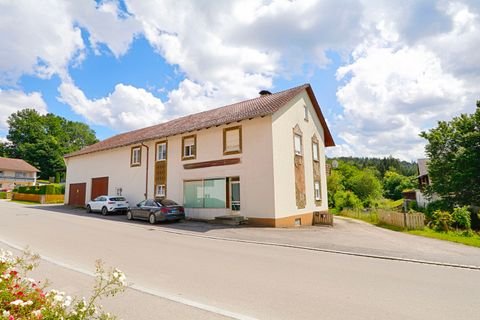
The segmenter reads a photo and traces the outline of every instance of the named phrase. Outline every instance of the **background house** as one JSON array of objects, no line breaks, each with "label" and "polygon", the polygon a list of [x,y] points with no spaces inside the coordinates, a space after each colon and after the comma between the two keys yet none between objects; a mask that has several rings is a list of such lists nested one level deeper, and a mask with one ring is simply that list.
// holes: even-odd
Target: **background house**
[{"label": "background house", "polygon": [[31,185],[35,185],[36,183],[38,169],[21,159],[17,159],[7,158],[0,157],[0,190],[13,190],[16,186]]},{"label": "background house", "polygon": [[325,147],[335,145],[311,87],[307,84],[274,94],[264,91],[256,98],[200,113],[187,116],[154,126],[120,134],[65,156],[67,167],[66,204],[84,206],[85,202],[102,194],[116,194],[126,196],[132,206],[146,197],[167,197],[185,206],[187,218],[212,219],[219,216],[238,215],[248,217],[250,224],[270,226],[287,226],[312,223],[314,212],[328,211],[325,159]]}]

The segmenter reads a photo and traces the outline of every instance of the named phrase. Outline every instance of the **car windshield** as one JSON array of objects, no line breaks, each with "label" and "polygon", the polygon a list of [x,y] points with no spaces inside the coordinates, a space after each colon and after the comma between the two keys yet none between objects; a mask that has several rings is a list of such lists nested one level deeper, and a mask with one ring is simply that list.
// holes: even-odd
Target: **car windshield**
[{"label": "car windshield", "polygon": [[110,197],[110,200],[113,201],[125,201],[127,200],[123,197]]},{"label": "car windshield", "polygon": [[163,199],[159,201],[158,202],[163,206],[171,206],[178,205],[177,203],[172,200],[167,199]]}]

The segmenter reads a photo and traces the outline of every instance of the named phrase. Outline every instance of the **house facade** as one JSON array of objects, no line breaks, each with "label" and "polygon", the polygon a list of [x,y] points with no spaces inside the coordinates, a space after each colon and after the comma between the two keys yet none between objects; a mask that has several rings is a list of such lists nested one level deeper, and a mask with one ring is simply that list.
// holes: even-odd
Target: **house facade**
[{"label": "house facade", "polygon": [[17,186],[26,186],[35,185],[36,183],[38,169],[21,159],[16,159],[0,157],[0,190],[13,190]]},{"label": "house facade", "polygon": [[325,148],[335,145],[311,88],[308,84],[274,94],[266,93],[257,98],[177,119],[158,125],[118,135],[66,156],[67,173],[65,203],[72,205],[82,205],[101,194],[116,194],[125,196],[132,205],[146,198],[166,197],[184,205],[187,217],[197,219],[213,219],[218,216],[237,215],[247,217],[249,224],[277,227],[312,224],[314,212],[328,211],[325,169]]}]

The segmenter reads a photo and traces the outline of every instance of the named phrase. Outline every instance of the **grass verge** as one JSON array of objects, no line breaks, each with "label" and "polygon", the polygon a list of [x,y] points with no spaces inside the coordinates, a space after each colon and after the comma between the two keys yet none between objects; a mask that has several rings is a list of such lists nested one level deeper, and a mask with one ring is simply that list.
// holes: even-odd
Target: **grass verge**
[{"label": "grass verge", "polygon": [[438,232],[428,228],[423,229],[425,230],[413,230],[403,231],[403,232],[416,235],[432,238],[449,241],[463,244],[480,248],[480,235],[474,233],[471,235],[466,235],[462,232],[451,231],[447,233],[448,232]]},{"label": "grass verge", "polygon": [[24,201],[20,200],[10,200],[11,202],[20,203],[18,204],[33,205],[39,205],[39,203],[35,202]]},{"label": "grass verge", "polygon": [[394,231],[406,233],[421,236],[442,240],[459,243],[466,245],[477,247],[480,247],[480,235],[474,232],[470,235],[466,234],[462,231],[438,232],[427,227],[422,230],[406,230],[400,227],[390,225],[382,223],[379,221],[377,213],[373,211],[371,212],[365,212],[361,210],[343,210],[342,212],[336,213],[337,215],[351,218],[359,220],[384,228]]}]

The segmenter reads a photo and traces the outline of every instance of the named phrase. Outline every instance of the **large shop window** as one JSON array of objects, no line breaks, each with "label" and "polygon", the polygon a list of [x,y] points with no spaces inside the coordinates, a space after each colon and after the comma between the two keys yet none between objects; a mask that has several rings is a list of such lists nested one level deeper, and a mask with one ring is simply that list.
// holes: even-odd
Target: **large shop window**
[{"label": "large shop window", "polygon": [[226,208],[226,179],[209,179],[205,180],[184,181],[184,207],[189,208]]}]

